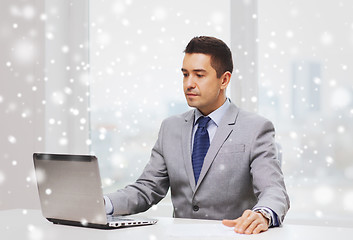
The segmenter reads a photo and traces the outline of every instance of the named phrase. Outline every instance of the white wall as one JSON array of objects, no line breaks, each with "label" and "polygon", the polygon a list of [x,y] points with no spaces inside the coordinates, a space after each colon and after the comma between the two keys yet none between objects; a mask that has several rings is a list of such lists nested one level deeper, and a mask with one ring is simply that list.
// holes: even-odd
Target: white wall
[{"label": "white wall", "polygon": [[2,0],[0,10],[0,44],[1,48],[0,61],[0,197],[0,209],[21,207],[26,208],[39,206],[37,201],[35,185],[31,182],[32,176],[33,165],[31,160],[33,152],[43,149],[44,145],[44,111],[45,107],[41,102],[44,98],[43,72],[42,72],[44,60],[43,42],[44,26],[43,21],[38,20],[37,13],[42,11],[43,5],[37,1],[31,1],[16,3],[10,0]]},{"label": "white wall", "polygon": [[231,46],[234,62],[234,69],[232,77],[231,94],[233,102],[240,107],[249,111],[257,112],[258,108],[258,56],[257,52],[258,32],[257,6],[259,2],[256,0],[245,0],[241,1],[231,1]]},{"label": "white wall", "polygon": [[[50,0],[14,1],[7,0],[1,1],[0,14],[0,42],[2,47],[0,57],[0,161],[0,209],[15,208],[38,208],[39,204],[34,179],[32,157],[33,152],[80,153],[89,153],[87,142],[89,138],[89,107],[88,98],[90,85],[86,85],[90,69],[88,49],[88,2],[84,0],[74,0],[70,1]],[[256,87],[256,76],[250,68],[251,61],[255,61],[256,52],[252,52],[253,46],[247,39],[252,39],[256,31],[256,25],[252,25],[252,31],[246,31],[251,35],[239,34],[234,34],[240,31],[244,32],[244,25],[249,24],[249,19],[240,21],[244,16],[233,18],[231,27],[233,32],[231,44],[235,54],[235,65],[239,74],[235,75],[238,79],[232,88],[240,91],[233,93],[235,103],[252,110],[256,109],[256,104],[249,102],[250,97],[257,93],[255,88],[253,93],[248,93],[249,86]],[[240,2],[226,10],[235,12],[237,16],[244,11],[249,12],[255,11],[256,4]],[[250,56],[244,58],[243,51],[248,51]],[[240,99],[246,93],[245,102]],[[229,22],[224,22],[226,30]],[[237,48],[243,45],[243,49]]]},{"label": "white wall", "polygon": [[86,42],[88,33],[87,27],[88,18],[87,1],[80,0],[66,1],[53,0],[47,1],[34,0],[21,1],[2,0],[0,8],[0,149],[0,209],[21,208],[39,208],[36,185],[34,179],[32,156],[33,152],[82,153],[89,153],[89,147],[86,143],[89,136],[89,120],[87,95],[89,94],[89,87],[84,80],[88,69],[88,50]]}]

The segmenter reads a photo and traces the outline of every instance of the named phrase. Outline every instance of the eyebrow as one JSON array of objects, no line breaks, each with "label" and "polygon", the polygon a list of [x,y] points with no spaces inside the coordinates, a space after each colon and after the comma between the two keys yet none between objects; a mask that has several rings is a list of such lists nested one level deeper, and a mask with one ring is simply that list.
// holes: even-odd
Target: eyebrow
[{"label": "eyebrow", "polygon": [[[192,72],[206,72],[206,70],[202,69],[193,69]],[[181,71],[183,72],[187,72],[189,71],[183,68],[181,68]]]}]

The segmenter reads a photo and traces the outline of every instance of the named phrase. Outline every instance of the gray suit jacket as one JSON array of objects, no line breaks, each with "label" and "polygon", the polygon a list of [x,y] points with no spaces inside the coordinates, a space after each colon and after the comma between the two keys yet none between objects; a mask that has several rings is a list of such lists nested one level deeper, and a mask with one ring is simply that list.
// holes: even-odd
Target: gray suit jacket
[{"label": "gray suit jacket", "polygon": [[231,104],[222,120],[210,145],[197,185],[195,183],[191,158],[191,142],[195,111],[194,109],[181,115],[171,117],[163,121],[160,130],[158,139],[152,151],[150,160],[139,179],[134,183],[121,190],[107,195],[112,201],[114,209],[114,214],[132,214],[144,211],[161,200],[170,188],[175,217],[186,218],[213,219],[234,219],[240,217],[244,210],[259,207],[268,207],[276,213],[281,222],[289,208],[289,200],[284,183],[283,176],[277,156],[277,152],[274,139],[275,134],[273,124],[264,118],[258,115],[244,111]]}]

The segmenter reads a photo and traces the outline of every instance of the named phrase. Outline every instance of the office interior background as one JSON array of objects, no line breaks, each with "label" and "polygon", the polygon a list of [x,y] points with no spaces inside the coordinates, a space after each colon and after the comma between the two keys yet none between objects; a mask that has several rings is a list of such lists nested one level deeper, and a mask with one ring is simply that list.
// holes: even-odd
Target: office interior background
[{"label": "office interior background", "polygon": [[[282,149],[282,167],[291,201],[287,222],[345,226],[352,226],[353,208],[353,124],[353,58],[353,2],[348,0],[333,1],[275,0],[162,1],[122,0],[72,0],[68,1],[52,0],[1,0],[0,12],[0,209],[39,209],[32,157],[33,152],[95,154],[99,159],[103,191],[110,192],[123,187],[137,178],[149,159],[150,152],[156,140],[161,121],[171,115],[181,113],[189,109],[183,96],[181,67],[184,47],[193,36],[210,35],[223,39],[233,50],[235,69],[228,95],[237,105],[249,111],[257,112],[273,121],[277,132],[276,138]],[[172,210],[169,195],[161,204],[152,208],[153,214],[171,216]]]}]

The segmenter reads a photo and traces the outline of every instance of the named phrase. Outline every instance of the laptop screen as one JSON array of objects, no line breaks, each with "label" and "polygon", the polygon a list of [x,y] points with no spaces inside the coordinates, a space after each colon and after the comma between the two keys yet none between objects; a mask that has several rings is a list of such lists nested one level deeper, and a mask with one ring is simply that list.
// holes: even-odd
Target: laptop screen
[{"label": "laptop screen", "polygon": [[59,219],[80,222],[84,225],[85,223],[106,224],[107,220],[105,212],[101,183],[97,158],[89,155],[66,155],[56,154],[34,153],[33,157],[34,161],[36,177],[43,216],[48,219]]}]

